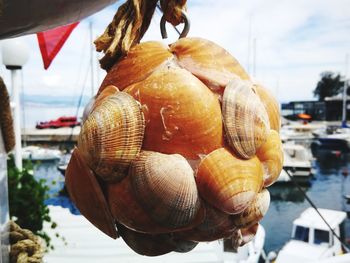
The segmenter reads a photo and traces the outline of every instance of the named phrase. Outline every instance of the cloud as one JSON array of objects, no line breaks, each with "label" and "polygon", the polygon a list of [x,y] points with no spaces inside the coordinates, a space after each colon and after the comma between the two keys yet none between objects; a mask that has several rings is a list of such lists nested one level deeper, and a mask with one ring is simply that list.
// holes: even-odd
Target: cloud
[{"label": "cloud", "polygon": [[[191,28],[189,36],[198,36],[209,39],[221,45],[237,58],[244,67],[253,73],[253,57],[254,53],[253,42],[255,38],[256,74],[255,78],[270,88],[281,101],[312,99],[312,91],[315,87],[321,72],[328,70],[345,74],[345,55],[350,53],[350,17],[347,0],[307,0],[284,1],[274,0],[223,0],[219,1],[209,0],[193,0],[188,2],[188,13],[191,20]],[[94,31],[94,38],[103,33],[104,29],[113,17],[119,3],[108,8],[83,21],[74,31],[48,71],[43,71],[41,59],[35,36],[23,37],[31,49],[31,58],[24,70],[24,86],[26,93],[37,94],[78,95],[85,86],[85,94],[90,94],[91,89],[90,64],[90,55],[89,21],[93,21]],[[158,10],[143,40],[160,40],[159,22],[161,15]],[[97,89],[105,74],[102,70],[97,70],[97,55],[94,51],[94,87]],[[167,25],[169,36],[168,43],[176,40],[178,36],[171,26]],[[0,74],[5,76],[5,80],[10,81],[9,73],[1,67]]]}]

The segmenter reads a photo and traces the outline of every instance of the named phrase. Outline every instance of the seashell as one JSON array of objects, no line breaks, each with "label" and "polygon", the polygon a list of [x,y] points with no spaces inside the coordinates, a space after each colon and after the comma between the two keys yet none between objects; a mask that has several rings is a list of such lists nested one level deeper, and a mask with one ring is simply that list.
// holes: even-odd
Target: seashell
[{"label": "seashell", "polygon": [[99,94],[90,99],[87,105],[85,106],[82,119],[82,123],[84,123],[93,110],[100,104],[101,104],[101,101],[107,97],[119,91],[120,90],[116,87],[112,85],[111,85],[107,87]]},{"label": "seashell", "polygon": [[267,140],[258,150],[256,154],[260,161],[261,161],[264,168],[264,186],[267,187],[273,184],[278,178],[280,174],[283,167],[284,158],[283,153],[282,143],[279,134],[274,130],[270,130]]},{"label": "seashell", "polygon": [[204,217],[192,169],[184,157],[177,154],[169,155],[153,152],[142,151],[135,161],[132,162],[129,173],[134,193],[138,201],[154,220],[160,224],[170,229],[176,229],[185,227],[191,225],[197,225],[202,221]]},{"label": "seashell", "polygon": [[120,223],[124,225],[130,229],[138,232],[159,234],[157,233],[166,233],[170,232],[170,229],[159,225],[159,224],[154,221],[136,199],[132,188],[130,180],[130,176],[127,176],[121,181],[117,183],[111,183],[107,185],[107,196],[109,206],[112,214],[115,219]]},{"label": "seashell", "polygon": [[174,58],[174,56],[169,52],[169,48],[164,44],[160,42],[153,41],[149,41],[137,45],[131,48],[128,52],[127,56],[125,57],[113,66],[106,76],[100,87],[99,94],[107,85],[113,85],[117,87],[121,90],[128,86],[143,80],[149,76],[154,70],[162,64]]},{"label": "seashell", "polygon": [[145,138],[143,144],[143,149],[170,154],[177,153],[188,159],[199,159],[199,155],[209,153],[218,148],[222,147],[222,121],[220,105],[216,96],[200,81],[187,71],[176,66],[171,66],[167,67],[161,67],[145,80],[135,85],[129,87],[124,91],[130,94],[143,105],[146,110],[145,116],[146,120]]},{"label": "seashell", "polygon": [[233,222],[233,221],[230,215],[225,213],[206,203],[205,206],[205,217],[202,223],[192,229],[185,231],[176,233],[176,236],[188,240],[197,241],[201,242],[204,241],[208,242],[216,240],[230,237],[235,230],[237,229]]},{"label": "seashell", "polygon": [[80,211],[90,222],[107,235],[115,239],[119,236],[118,235],[114,224],[114,220],[112,216],[100,186],[94,175],[84,162],[79,151],[76,147],[73,152],[65,174],[65,184],[69,193],[70,198]]},{"label": "seashell", "polygon": [[203,158],[198,168],[196,176],[197,187],[202,198],[217,208],[226,213],[235,214],[243,212],[255,198],[257,194],[261,189],[263,182],[263,169],[261,164],[257,157],[254,157],[248,160],[239,159],[225,148],[218,149]]},{"label": "seashell", "polygon": [[279,103],[277,101],[270,91],[258,84],[254,84],[253,88],[259,97],[263,104],[267,112],[269,119],[270,124],[270,128],[279,132],[281,125],[281,121],[280,116],[281,116]]},{"label": "seashell", "polygon": [[156,256],[163,255],[172,251],[176,249],[176,245],[171,241],[171,236],[168,234],[150,234],[140,233],[129,229],[121,224],[117,224],[118,231],[120,235],[125,242],[132,250],[141,255],[152,256]]},{"label": "seashell", "polygon": [[253,225],[259,222],[265,215],[269,207],[270,203],[270,195],[268,191],[269,190],[263,189],[256,197],[254,201],[252,202],[248,208],[244,210],[241,214],[235,215],[232,216],[232,220],[237,227],[238,228],[248,228]]},{"label": "seashell", "polygon": [[170,46],[170,51],[174,53],[180,66],[186,69],[204,82],[207,86],[215,91],[216,90],[224,89],[228,82],[237,76],[243,79],[249,79],[248,75],[236,59],[230,55],[227,51],[218,45],[208,40],[200,38],[182,38]]},{"label": "seashell", "polygon": [[142,255],[151,256],[157,256],[165,254],[174,251],[178,252],[185,253],[190,251],[196,247],[198,243],[190,241],[184,240],[179,239],[175,237],[170,233],[162,234],[150,234],[140,233],[129,229],[123,225],[117,224],[118,230],[122,238],[127,244],[127,245],[137,253]]},{"label": "seashell", "polygon": [[125,176],[130,163],[140,151],[142,144],[145,124],[143,115],[139,104],[129,95],[123,92],[120,92],[110,96],[101,103],[90,115],[82,127],[78,140],[78,147],[85,161],[95,173],[105,180],[119,180]]},{"label": "seashell", "polygon": [[253,240],[258,230],[259,226],[259,224],[257,223],[247,228],[241,228],[240,230],[242,238],[240,245],[241,246],[242,246],[248,243]]},{"label": "seashell", "polygon": [[259,147],[265,142],[269,131],[269,123],[268,116],[264,107],[258,96],[253,91],[251,82],[243,81],[239,79],[233,79],[227,86],[224,91],[223,100],[222,111],[225,130],[228,143],[239,156],[246,159],[251,158]]}]

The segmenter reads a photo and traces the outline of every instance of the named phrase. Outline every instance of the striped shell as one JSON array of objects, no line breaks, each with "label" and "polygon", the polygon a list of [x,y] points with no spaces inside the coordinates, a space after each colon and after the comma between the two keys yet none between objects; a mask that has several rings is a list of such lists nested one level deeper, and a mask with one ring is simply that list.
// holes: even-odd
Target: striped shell
[{"label": "striped shell", "polygon": [[118,237],[116,229],[114,225],[114,221],[100,186],[93,173],[84,162],[79,151],[76,147],[73,152],[65,174],[65,184],[69,193],[70,198],[80,211],[90,222],[107,235],[114,239]]},{"label": "striped shell", "polygon": [[230,215],[223,212],[208,204],[205,204],[205,217],[202,223],[190,230],[184,231],[175,234],[183,239],[202,242],[203,241],[207,242],[216,240],[230,237],[235,230],[237,229]]},{"label": "striped shell", "polygon": [[260,161],[261,161],[264,168],[264,186],[267,187],[273,184],[278,178],[280,174],[283,167],[284,158],[283,154],[283,150],[281,140],[279,134],[274,130],[270,130],[267,140],[258,150],[256,154]]},{"label": "striped shell", "polygon": [[223,99],[222,111],[225,130],[228,143],[239,156],[243,158],[248,159],[255,155],[257,149],[266,141],[269,130],[269,123],[268,116],[264,107],[258,96],[254,93],[251,82],[243,81],[237,78],[229,83],[225,89]]},{"label": "striped shell", "polygon": [[270,128],[278,132],[279,132],[281,125],[281,121],[280,116],[281,116],[279,104],[270,91],[258,84],[254,84],[254,89],[257,94],[262,102],[267,112],[269,118]]},{"label": "striped shell", "polygon": [[214,43],[208,40],[200,38],[182,38],[170,46],[170,51],[174,53],[180,66],[188,70],[189,71],[201,80],[210,88],[214,90],[222,89],[227,85],[229,81],[238,76],[243,79],[249,79],[248,75],[236,59],[229,54],[226,50]]},{"label": "striped shell", "polygon": [[169,154],[178,153],[189,159],[199,159],[199,155],[206,154],[218,148],[222,147],[222,135],[223,133],[221,111],[219,102],[216,96],[201,82],[190,73],[185,70],[175,66],[165,66],[160,68],[145,80],[133,86],[128,87],[125,91],[130,94],[144,106],[146,122],[145,136],[143,146],[144,150],[156,151]]},{"label": "striped shell", "polygon": [[248,160],[239,159],[225,148],[220,148],[207,155],[200,163],[196,176],[197,187],[202,198],[204,199],[212,205],[226,213],[233,214],[240,213],[246,209],[255,198],[257,194],[261,189],[263,181],[263,169],[259,160],[255,157]]},{"label": "striped shell", "polygon": [[263,218],[267,211],[269,207],[270,203],[270,195],[268,191],[269,190],[264,189],[257,195],[255,199],[248,208],[244,210],[241,214],[235,215],[232,216],[232,219],[237,228],[247,228],[257,223]]},{"label": "striped shell", "polygon": [[178,154],[168,155],[155,152],[151,152],[143,151],[132,164],[130,168],[130,173],[132,185],[136,198],[153,219],[160,224],[170,229],[175,229],[184,227],[190,225],[199,220],[203,220],[204,215],[201,208],[201,204],[198,193],[192,169],[184,157]]},{"label": "striped shell", "polygon": [[123,92],[119,92],[103,100],[89,116],[82,128],[78,140],[78,147],[85,161],[95,173],[105,180],[119,180],[125,176],[130,163],[140,151],[144,133],[144,118],[139,105],[131,96]]}]

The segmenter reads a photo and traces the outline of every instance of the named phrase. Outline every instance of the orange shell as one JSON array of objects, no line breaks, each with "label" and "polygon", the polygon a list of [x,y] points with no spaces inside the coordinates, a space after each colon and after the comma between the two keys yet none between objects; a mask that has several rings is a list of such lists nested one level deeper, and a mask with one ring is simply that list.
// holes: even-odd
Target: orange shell
[{"label": "orange shell", "polygon": [[146,121],[145,137],[143,143],[143,149],[153,151],[171,154],[176,153],[180,154],[189,159],[198,159],[200,154],[206,154],[218,148],[222,147],[222,122],[220,105],[216,96],[200,81],[187,71],[176,66],[164,66],[155,71],[153,74],[143,81],[124,90],[131,95],[142,104]]},{"label": "orange shell", "polygon": [[227,51],[215,43],[205,39],[199,38],[182,38],[170,46],[170,51],[174,53],[180,66],[188,70],[193,74],[200,79],[209,87],[214,90],[223,89],[231,79],[237,76],[243,79],[249,79],[248,75],[236,59],[230,55]]},{"label": "orange shell", "polygon": [[274,130],[270,130],[267,140],[258,150],[256,154],[260,161],[261,161],[264,168],[264,186],[267,187],[273,184],[278,178],[280,174],[283,167],[284,158],[282,145],[280,137],[278,133]]},{"label": "orange shell", "polygon": [[107,235],[115,239],[119,236],[118,235],[114,223],[114,221],[100,186],[97,180],[92,172],[83,161],[78,148],[75,148],[73,152],[65,174],[65,183],[70,197],[79,210],[90,222]]},{"label": "orange shell", "polygon": [[169,48],[165,45],[160,42],[152,41],[140,43],[129,50],[127,56],[113,66],[106,76],[100,87],[99,94],[107,85],[113,85],[117,87],[121,90],[130,85],[143,80],[149,76],[154,70],[156,68],[165,62],[172,59],[173,55],[169,52]]},{"label": "orange shell", "polygon": [[258,84],[254,84],[254,89],[258,95],[264,106],[267,112],[269,119],[270,124],[270,128],[279,132],[281,125],[281,121],[280,116],[281,116],[279,104],[275,98],[271,93],[270,91]]},{"label": "orange shell", "polygon": [[261,189],[263,182],[263,169],[259,160],[255,157],[248,160],[239,159],[230,152],[224,148],[217,149],[204,158],[199,165],[196,177],[197,186],[201,197],[217,208],[229,214],[236,214],[245,210],[255,198],[257,194]]}]

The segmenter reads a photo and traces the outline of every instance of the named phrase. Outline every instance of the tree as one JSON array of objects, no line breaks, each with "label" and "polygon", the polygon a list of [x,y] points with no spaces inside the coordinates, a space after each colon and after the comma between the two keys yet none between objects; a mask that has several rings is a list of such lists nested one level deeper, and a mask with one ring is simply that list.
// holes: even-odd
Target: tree
[{"label": "tree", "polygon": [[324,101],[325,98],[328,97],[334,96],[342,92],[344,87],[344,79],[340,74],[336,74],[332,72],[326,71],[321,73],[321,79],[319,80],[315,89],[313,93],[316,98],[317,96],[319,101]]}]

